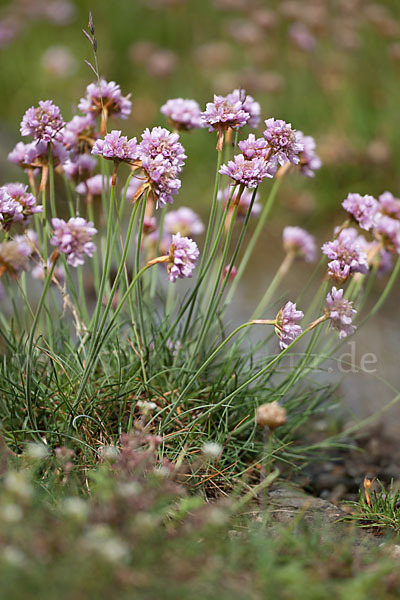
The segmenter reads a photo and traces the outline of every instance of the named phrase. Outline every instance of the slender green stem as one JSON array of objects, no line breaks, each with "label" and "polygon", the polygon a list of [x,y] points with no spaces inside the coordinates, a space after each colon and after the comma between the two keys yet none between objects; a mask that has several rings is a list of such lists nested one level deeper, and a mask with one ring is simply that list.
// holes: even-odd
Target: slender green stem
[{"label": "slender green stem", "polygon": [[57,217],[56,208],[55,197],[54,174],[54,161],[52,152],[51,143],[48,144],[49,168],[49,179],[50,201],[50,205],[51,209],[52,217]]},{"label": "slender green stem", "polygon": [[204,267],[208,254],[214,228],[215,217],[217,206],[217,199],[219,187],[220,177],[220,172],[222,161],[222,150],[218,150],[217,163],[213,197],[210,214],[202,256],[199,269],[199,274],[202,275]]},{"label": "slender green stem", "polygon": [[56,262],[53,262],[46,276],[43,289],[32,325],[28,341],[26,364],[26,371],[25,394],[28,417],[33,430],[37,431],[37,424],[33,409],[32,396],[32,359],[34,338],[41,311],[45,302],[45,298],[47,297],[47,293],[52,277]]},{"label": "slender green stem", "polygon": [[280,284],[282,280],[286,275],[290,269],[293,263],[295,256],[292,252],[288,252],[285,257],[275,274],[267,289],[258,305],[254,311],[251,318],[254,319],[259,318],[263,311],[269,304]]},{"label": "slender green stem", "polygon": [[251,257],[261,233],[264,227],[272,208],[280,186],[282,179],[280,178],[274,181],[269,195],[263,208],[254,232],[249,242],[240,264],[235,278],[232,284],[226,300],[226,304],[229,304],[234,296],[237,287]]}]

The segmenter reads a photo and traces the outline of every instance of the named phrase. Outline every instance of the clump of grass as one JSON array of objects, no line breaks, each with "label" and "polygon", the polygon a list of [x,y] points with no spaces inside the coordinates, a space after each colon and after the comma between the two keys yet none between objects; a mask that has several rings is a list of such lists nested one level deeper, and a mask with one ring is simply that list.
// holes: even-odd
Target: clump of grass
[{"label": "clump of grass", "polygon": [[352,510],[352,514],[348,518],[355,520],[362,527],[375,528],[380,529],[384,532],[393,530],[397,535],[400,534],[400,491],[392,479],[387,488],[381,481],[376,480],[377,490],[369,491],[373,482],[366,478],[364,484],[364,491],[360,491],[360,497],[358,502],[348,503]]}]

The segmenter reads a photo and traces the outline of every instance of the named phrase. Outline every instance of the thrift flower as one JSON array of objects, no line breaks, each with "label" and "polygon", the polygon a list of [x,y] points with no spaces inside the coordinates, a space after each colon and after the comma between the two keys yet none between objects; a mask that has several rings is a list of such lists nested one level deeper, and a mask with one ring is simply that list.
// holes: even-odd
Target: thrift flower
[{"label": "thrift flower", "polygon": [[95,133],[96,123],[94,116],[91,114],[83,116],[74,116],[70,122],[66,123],[63,133],[63,143],[68,149],[79,153],[82,153],[90,149],[97,134]]},{"label": "thrift flower", "polygon": [[84,255],[92,257],[96,249],[94,244],[92,238],[97,232],[92,223],[87,221],[81,217],[71,217],[67,223],[64,219],[52,218],[52,225],[54,229],[54,235],[50,243],[55,246],[62,252],[66,254],[67,263],[74,267],[84,264]]},{"label": "thrift flower", "polygon": [[131,162],[138,158],[138,150],[136,137],[129,140],[127,137],[121,135],[121,131],[115,130],[108,134],[107,133],[104,139],[98,139],[95,143],[92,149],[92,155],[101,155],[110,160]]},{"label": "thrift flower", "polygon": [[302,327],[296,323],[302,319],[303,319],[304,315],[302,311],[296,309],[296,304],[289,301],[279,312],[276,318],[276,324],[275,331],[281,342],[279,342],[281,349],[287,348],[302,332]]},{"label": "thrift flower", "polygon": [[68,179],[77,180],[87,179],[97,166],[97,162],[95,158],[87,154],[78,154],[72,158],[74,159],[69,159],[63,164],[64,171]]},{"label": "thrift flower", "polygon": [[131,112],[131,108],[132,104],[128,96],[123,96],[121,92],[120,86],[113,81],[108,82],[101,78],[100,83],[93,83],[88,85],[86,89],[86,96],[80,100],[78,107],[81,112],[91,115],[94,117],[101,115],[104,110],[108,116],[113,116],[116,118],[127,119]]},{"label": "thrift flower", "polygon": [[229,128],[238,129],[247,123],[250,118],[250,114],[244,109],[243,102],[235,94],[224,97],[222,96],[214,95],[214,101],[206,104],[206,109],[203,113],[203,119],[205,124],[209,126],[209,131],[221,129],[227,130]]},{"label": "thrift flower", "polygon": [[[254,191],[246,188],[240,197],[237,212],[237,216],[244,218],[247,214],[250,206]],[[255,217],[259,216],[262,206],[258,201],[260,196],[258,192],[257,192],[254,200],[251,212],[251,217]],[[231,186],[227,186],[224,191],[220,190],[217,197],[219,201],[223,200],[225,204],[227,203],[231,194],[232,190]]]},{"label": "thrift flower", "polygon": [[199,251],[196,243],[189,238],[180,236],[180,232],[172,236],[172,241],[169,250],[169,257],[168,274],[170,281],[174,283],[178,278],[192,277],[192,272],[196,265],[197,260],[199,256]]},{"label": "thrift flower", "polygon": [[343,289],[337,289],[333,287],[330,293],[328,293],[326,300],[327,306],[325,309],[325,315],[328,317],[333,328],[338,331],[340,340],[350,335],[355,331],[356,327],[352,324],[352,320],[357,311],[352,308],[353,303],[343,297],[344,291]]},{"label": "thrift flower", "polygon": [[238,101],[242,101],[243,108],[250,116],[247,123],[251,128],[257,128],[260,122],[261,118],[261,107],[259,103],[250,95],[246,94],[245,90],[241,89],[235,89],[232,93],[228,94],[227,99],[233,103]]},{"label": "thrift flower", "polygon": [[316,259],[316,247],[315,238],[305,230],[299,227],[291,227],[289,226],[284,228],[283,233],[283,244],[284,248],[287,253],[293,253],[298,257],[302,258],[307,262],[314,262]]},{"label": "thrift flower", "polygon": [[[11,162],[18,165],[24,169],[31,168],[41,168],[49,164],[48,144],[42,141],[25,144],[19,141],[13,151],[9,153],[8,158]],[[51,145],[53,162],[54,167],[66,162],[69,156],[69,154],[61,142],[53,141]]]},{"label": "thrift flower", "polygon": [[400,221],[380,213],[378,213],[374,230],[376,237],[383,242],[386,249],[394,253],[400,254]]},{"label": "thrift flower", "polygon": [[261,158],[267,158],[269,151],[268,142],[263,138],[256,138],[254,134],[250,134],[246,140],[239,141],[238,145],[242,153],[246,159]]},{"label": "thrift flower", "polygon": [[142,136],[142,140],[138,147],[138,156],[140,160],[139,166],[141,166],[145,172],[146,180],[137,192],[148,187],[150,190],[150,195],[158,204],[162,205],[173,202],[173,197],[180,190],[181,182],[178,176],[182,169],[186,157],[183,146],[179,142],[179,135],[170,133],[168,130],[160,127],[156,127],[151,130],[146,129]]},{"label": "thrift flower", "polygon": [[343,208],[356,220],[361,228],[368,231],[374,226],[379,205],[376,199],[368,194],[363,196],[357,193],[350,193],[342,204]]},{"label": "thrift flower", "polygon": [[179,232],[184,236],[198,235],[202,234],[204,230],[204,226],[199,216],[191,209],[187,207],[181,207],[177,210],[166,213],[164,223],[164,230],[171,235]]},{"label": "thrift flower", "polygon": [[392,218],[399,219],[400,221],[400,199],[395,198],[391,192],[386,191],[379,196],[379,211],[383,214],[388,216]]},{"label": "thrift flower", "polygon": [[329,269],[328,273],[331,277],[344,282],[353,272],[367,273],[369,269],[367,255],[361,246],[358,240],[354,236],[353,230],[344,229],[335,240],[325,243],[322,247],[322,251],[331,260],[328,264]]},{"label": "thrift flower", "polygon": [[282,120],[277,120],[270,118],[265,121],[266,129],[264,132],[264,136],[268,143],[270,150],[270,161],[274,163],[275,168],[288,162],[294,165],[300,164],[300,154],[304,149],[304,145],[298,132],[292,129],[291,125]]},{"label": "thrift flower", "polygon": [[322,163],[319,157],[315,152],[316,146],[315,140],[312,136],[308,136],[304,135],[302,131],[297,131],[297,141],[303,145],[303,150],[299,154],[300,160],[298,167],[301,173],[302,174],[307,177],[314,177],[315,171],[321,168]]},{"label": "thrift flower", "polygon": [[233,161],[229,161],[227,165],[223,165],[220,170],[220,174],[227,175],[233,179],[238,183],[242,184],[246,187],[251,188],[255,188],[266,178],[272,178],[273,176],[270,165],[262,158],[255,158],[251,160],[246,160],[242,153],[235,156]]},{"label": "thrift flower", "polygon": [[49,100],[44,101],[40,101],[38,107],[30,107],[25,113],[22,119],[20,130],[22,136],[32,135],[35,140],[39,140],[48,143],[55,139],[62,140],[62,135],[61,131],[65,124],[59,108]]},{"label": "thrift flower", "polygon": [[[13,222],[20,222],[25,226],[29,224],[32,215],[43,211],[43,207],[36,204],[36,198],[31,193],[27,192],[28,186],[20,183],[10,183],[0,187],[0,220],[2,220],[3,210],[2,205],[4,196],[8,195],[14,207],[16,206]],[[5,219],[3,223],[4,224],[7,219]]]},{"label": "thrift flower", "polygon": [[77,193],[83,195],[88,194],[94,197],[101,196],[103,188],[103,180],[104,182],[104,186],[106,191],[111,188],[112,181],[112,177],[110,175],[107,182],[107,177],[103,179],[103,177],[100,173],[89,178],[84,182],[81,182],[76,188]]},{"label": "thrift flower", "polygon": [[[63,266],[55,266],[52,276],[52,280],[57,280],[57,282],[63,285],[65,278],[65,270]],[[39,280],[44,281],[45,277],[44,265],[42,262],[32,269],[31,274],[33,278]],[[48,272],[52,266],[51,260],[47,260],[47,266]]]},{"label": "thrift flower", "polygon": [[256,413],[256,424],[262,427],[267,427],[273,431],[278,427],[284,425],[287,421],[286,409],[276,402],[271,402],[265,403],[258,407]]},{"label": "thrift flower", "polygon": [[10,275],[15,276],[19,275],[23,271],[27,270],[29,259],[34,252],[33,248],[27,240],[22,236],[15,236],[14,240],[0,243],[0,276],[6,272]]},{"label": "thrift flower", "polygon": [[195,100],[177,98],[168,100],[161,108],[161,113],[167,117],[175,129],[189,130],[193,129],[202,128],[204,125],[201,112],[199,105]]}]

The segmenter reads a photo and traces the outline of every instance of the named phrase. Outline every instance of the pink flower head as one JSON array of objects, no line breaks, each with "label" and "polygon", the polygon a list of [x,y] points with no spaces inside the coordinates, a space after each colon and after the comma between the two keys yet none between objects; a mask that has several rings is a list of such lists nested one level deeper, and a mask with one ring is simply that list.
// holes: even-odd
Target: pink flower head
[{"label": "pink flower head", "polygon": [[206,104],[206,109],[202,114],[205,125],[209,126],[209,131],[221,129],[225,130],[229,128],[238,129],[246,124],[250,118],[250,114],[244,109],[243,102],[235,97],[223,96],[214,95],[214,101]]},{"label": "pink flower head", "polygon": [[84,255],[92,257],[96,249],[94,244],[92,238],[97,232],[92,223],[87,221],[81,217],[71,217],[67,223],[64,219],[52,218],[52,225],[54,230],[54,234],[51,240],[51,244],[57,247],[59,251],[66,254],[67,263],[74,267],[84,264]]},{"label": "pink flower head", "polygon": [[281,342],[279,342],[281,349],[287,348],[302,332],[302,327],[296,323],[302,319],[303,319],[304,315],[302,311],[296,309],[296,304],[289,301],[279,312],[276,318],[276,326],[275,331]]},{"label": "pink flower head", "polygon": [[254,134],[250,134],[246,140],[239,141],[238,145],[242,153],[246,159],[250,160],[254,158],[266,158],[269,152],[268,142],[263,138],[256,138]]},{"label": "pink flower head", "polygon": [[390,217],[400,220],[400,199],[395,198],[391,192],[386,191],[379,196],[379,211],[383,214]]},{"label": "pink flower head", "polygon": [[193,236],[202,234],[204,230],[204,226],[199,216],[191,209],[187,207],[181,207],[177,210],[166,213],[164,223],[164,228],[167,233],[171,235],[175,234],[179,232],[184,236]]},{"label": "pink flower head", "polygon": [[180,142],[178,134],[169,132],[166,128],[158,127],[154,127],[151,131],[147,128],[142,135],[142,140],[138,146],[139,152],[139,157],[141,160],[149,158],[153,160],[160,157],[167,161],[170,166],[180,172],[185,162],[186,156],[184,148]]},{"label": "pink flower head", "polygon": [[121,131],[115,130],[108,134],[107,133],[104,139],[98,139],[95,143],[92,149],[92,155],[101,155],[108,159],[129,162],[136,160],[138,156],[138,147],[136,138],[128,139],[127,137],[121,135]]},{"label": "pink flower head", "polygon": [[367,273],[369,269],[367,255],[354,235],[354,230],[350,229],[344,229],[335,240],[325,243],[322,247],[322,251],[331,260],[328,264],[329,269],[328,273],[331,277],[340,281],[344,281],[354,272]]},{"label": "pink flower head", "polygon": [[15,236],[13,240],[0,243],[0,273],[6,272],[10,275],[17,276],[23,271],[27,270],[30,258],[35,250],[34,242],[30,240],[29,236]]},{"label": "pink flower head", "polygon": [[350,335],[355,331],[356,327],[352,324],[352,320],[357,311],[352,308],[353,303],[343,297],[345,291],[342,289],[337,290],[334,286],[329,294],[328,294],[326,300],[327,305],[325,309],[325,313],[329,318],[333,328],[338,331],[340,340]]},{"label": "pink flower head", "polygon": [[123,96],[121,92],[120,86],[113,81],[108,82],[101,78],[100,83],[93,83],[88,85],[86,89],[86,96],[80,100],[78,107],[83,113],[90,114],[95,117],[99,116],[104,108],[108,115],[123,119],[127,119],[131,112],[131,108],[132,104],[128,96]]},{"label": "pink flower head", "polygon": [[319,157],[315,152],[316,146],[315,140],[312,136],[308,136],[304,135],[302,131],[297,131],[297,141],[303,145],[303,150],[299,154],[300,160],[298,167],[301,173],[302,174],[307,177],[314,177],[315,171],[321,168],[322,163]]},{"label": "pink flower head", "polygon": [[142,140],[138,147],[138,154],[143,169],[147,178],[151,193],[158,204],[162,205],[173,202],[173,196],[177,194],[180,188],[181,184],[179,177],[181,171],[186,157],[183,146],[179,143],[179,135],[170,133],[168,130],[160,127],[156,127],[151,130],[146,129],[142,136]]},{"label": "pink flower head", "polygon": [[[49,164],[49,159],[48,144],[42,141],[27,144],[26,150],[25,161],[26,165],[33,167],[42,167]],[[64,146],[59,142],[56,141],[51,143],[52,156],[53,160],[53,164],[55,167],[67,161],[69,155]]]},{"label": "pink flower head", "polygon": [[374,230],[375,236],[383,242],[387,250],[400,254],[400,221],[391,217],[385,215],[381,213],[378,213],[376,219],[376,224]]},{"label": "pink flower head", "polygon": [[171,282],[176,282],[177,278],[181,278],[192,277],[192,272],[196,265],[197,260],[199,256],[199,251],[196,243],[189,238],[181,236],[179,232],[172,236],[172,241],[169,250],[170,263],[168,265],[168,277]]},{"label": "pink flower head", "polygon": [[97,166],[97,162],[95,158],[87,154],[76,154],[72,159],[68,159],[63,165],[64,171],[68,179],[72,179],[78,181],[87,179]]},{"label": "pink flower head", "polygon": [[[65,278],[65,270],[63,266],[56,266],[53,271],[52,277],[52,281],[56,280],[61,285],[63,285]],[[33,278],[39,280],[44,281],[45,277],[44,264],[41,262],[32,269],[31,274]],[[52,265],[49,259],[46,265],[49,271]]]},{"label": "pink flower head", "polygon": [[286,252],[292,252],[297,256],[304,259],[307,262],[314,262],[316,259],[316,247],[315,238],[305,230],[299,227],[293,227],[289,226],[284,228],[283,233],[283,244]]},{"label": "pink flower head", "polygon": [[261,108],[259,103],[250,95],[246,94],[245,90],[241,89],[234,89],[233,92],[227,95],[227,100],[233,104],[238,101],[242,101],[243,110],[249,114],[250,116],[247,123],[251,128],[257,128],[260,122],[261,118]]},{"label": "pink flower head", "polygon": [[85,182],[81,182],[76,188],[77,193],[84,195],[88,194],[94,197],[101,196],[103,189],[103,183],[106,194],[111,187],[112,180],[111,176],[103,178],[102,174],[97,174],[92,177],[87,179]]},{"label": "pink flower head", "polygon": [[168,100],[161,108],[161,113],[165,115],[169,120],[174,128],[178,129],[187,130],[202,128],[204,125],[199,104],[194,100],[178,98]]},{"label": "pink flower head", "polygon": [[342,204],[343,208],[356,220],[361,228],[368,231],[374,226],[379,205],[376,199],[368,194],[363,196],[357,193],[350,193]]},{"label": "pink flower head", "polygon": [[304,150],[304,146],[301,140],[301,137],[296,130],[293,130],[291,125],[282,120],[277,120],[270,118],[265,121],[266,129],[264,132],[264,136],[268,143],[271,152],[270,161],[275,164],[275,168],[288,162],[294,165],[300,164],[300,153]]},{"label": "pink flower head", "polygon": [[[237,216],[242,218],[246,217],[250,206],[254,191],[249,189],[245,188],[240,198],[238,206]],[[217,196],[218,200],[223,201],[226,206],[226,202],[227,203],[232,192],[232,187],[228,185],[223,191],[221,190],[219,191]],[[251,217],[258,217],[261,211],[261,205],[258,201],[260,197],[258,192],[257,192],[253,203],[251,213]]]},{"label": "pink flower head", "polygon": [[22,136],[32,135],[35,140],[40,140],[47,143],[55,139],[62,141],[62,135],[61,131],[65,124],[59,108],[50,100],[40,101],[38,107],[32,107],[27,110],[22,118],[20,130]]},{"label": "pink flower head", "polygon": [[77,152],[82,152],[89,148],[89,140],[94,139],[97,134],[95,133],[96,123],[94,116],[91,113],[84,116],[74,116],[70,122],[66,123],[63,133],[63,143],[69,150],[73,150]]},{"label": "pink flower head", "polygon": [[255,158],[251,160],[246,160],[242,153],[235,156],[233,161],[229,161],[227,165],[223,165],[220,170],[220,174],[227,175],[233,179],[238,183],[242,184],[246,187],[251,188],[255,188],[266,178],[272,178],[274,173],[271,173],[271,165],[265,162],[264,158]]},{"label": "pink flower head", "polygon": [[23,220],[23,208],[21,204],[15,200],[11,198],[4,186],[2,187],[0,189],[0,221],[3,229],[9,230],[12,225]]},{"label": "pink flower head", "polygon": [[11,198],[12,202],[17,204],[20,208],[16,213],[16,221],[22,222],[24,226],[28,225],[33,214],[40,213],[43,211],[43,207],[36,204],[36,199],[32,194],[27,191],[28,186],[20,183],[9,183],[0,188],[1,195],[5,192]]}]

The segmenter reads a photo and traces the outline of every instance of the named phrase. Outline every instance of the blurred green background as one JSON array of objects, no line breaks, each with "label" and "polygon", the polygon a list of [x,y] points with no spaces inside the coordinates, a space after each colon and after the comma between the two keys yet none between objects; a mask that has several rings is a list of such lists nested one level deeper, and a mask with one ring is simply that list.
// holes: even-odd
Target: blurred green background
[{"label": "blurred green background", "polygon": [[[158,108],[168,99],[180,96],[196,99],[203,106],[215,92],[224,94],[241,85],[262,104],[263,119],[272,116],[290,121],[294,127],[315,136],[324,165],[314,181],[292,175],[285,183],[280,203],[287,221],[287,211],[297,214],[291,219],[312,229],[322,222],[332,223],[332,210],[340,210],[340,203],[349,191],[377,194],[388,188],[396,195],[400,193],[398,116],[400,100],[400,2],[396,0],[373,2],[365,0],[198,0],[85,0],[3,0],[0,4],[0,70],[1,104],[0,123],[1,181],[19,178],[21,173],[5,161],[8,152],[19,139],[19,122],[26,108],[42,99],[52,98],[61,108],[65,119],[69,120],[93,75],[83,59],[92,60],[91,47],[80,29],[87,26],[89,9],[93,11],[101,75],[119,82],[124,93],[132,92],[133,112],[128,122],[118,121],[112,124],[130,135],[140,135],[144,127],[166,123]],[[182,136],[188,155],[181,194],[176,203],[192,205],[204,215],[208,210],[215,166],[215,138],[205,130]]]}]

